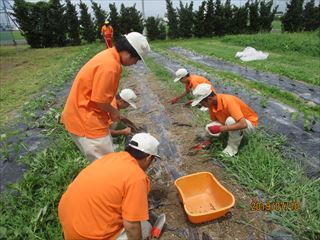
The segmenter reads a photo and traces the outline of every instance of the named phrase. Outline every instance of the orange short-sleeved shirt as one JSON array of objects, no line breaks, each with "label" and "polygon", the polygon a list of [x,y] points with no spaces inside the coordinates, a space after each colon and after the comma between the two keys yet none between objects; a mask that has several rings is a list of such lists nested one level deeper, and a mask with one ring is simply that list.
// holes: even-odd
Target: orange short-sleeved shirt
[{"label": "orange short-sleeved shirt", "polygon": [[258,117],[256,113],[240,99],[237,97],[232,95],[222,94],[216,94],[217,98],[217,106],[216,110],[214,106],[210,106],[209,109],[210,116],[212,121],[217,121],[223,124],[225,123],[226,119],[230,116],[236,120],[237,121],[244,117],[245,118],[251,122],[253,126],[257,127],[258,123]]},{"label": "orange short-sleeved shirt", "polygon": [[148,220],[148,201],[147,196],[150,189],[150,183],[148,177],[138,164],[137,160],[132,157],[128,152],[116,152],[108,154],[97,160],[81,171],[75,179],[69,186],[60,201],[58,209],[59,217],[64,233],[66,240],[77,239],[115,239],[123,228],[123,219],[130,221],[143,221]]},{"label": "orange short-sleeved shirt", "polygon": [[212,87],[211,87],[213,92],[216,93],[216,91],[214,87],[213,88],[212,83],[207,79],[201,76],[197,75],[190,75],[188,79],[189,79],[189,84],[186,84],[186,91],[194,90],[199,84],[203,83],[210,84]]},{"label": "orange short-sleeved shirt", "polygon": [[67,131],[81,137],[96,138],[105,136],[109,133],[108,126],[109,114],[97,108],[95,102],[104,103],[111,103],[116,94],[120,80],[121,70],[120,58],[119,54],[115,48],[110,48],[99,53],[95,56],[82,67],[75,79],[69,95],[62,113],[61,122],[64,124]]},{"label": "orange short-sleeved shirt", "polygon": [[113,29],[111,25],[108,26],[104,25],[103,25],[101,29],[101,33],[106,37],[111,37],[113,33]]}]

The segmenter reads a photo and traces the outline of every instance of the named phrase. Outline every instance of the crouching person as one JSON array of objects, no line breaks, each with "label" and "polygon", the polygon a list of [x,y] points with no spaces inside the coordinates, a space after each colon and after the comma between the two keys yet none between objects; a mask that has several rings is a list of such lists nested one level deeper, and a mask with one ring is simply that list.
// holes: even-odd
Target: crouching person
[{"label": "crouching person", "polygon": [[85,168],[79,174],[69,186],[60,201],[58,209],[59,218],[64,232],[64,236],[65,240],[84,239],[142,239],[141,221],[145,221],[149,219],[148,210],[148,193],[150,189],[150,182],[145,172],[157,155],[159,143],[154,137],[147,133],[139,133],[134,135],[125,151],[121,152],[110,153],[95,161]]},{"label": "crouching person", "polygon": [[[137,97],[133,90],[129,89],[124,89],[118,93],[111,103],[111,104],[114,108],[119,110],[123,109],[127,109],[130,106],[135,109],[137,108],[135,102],[135,101]],[[122,129],[118,129],[119,123],[120,122],[113,122],[110,117],[109,120],[110,132],[112,136],[113,137],[120,136],[122,135],[127,136],[131,134],[133,129],[131,128],[135,128],[135,125],[128,119],[122,116],[120,116],[120,121],[124,123],[126,127]]]},{"label": "crouching person", "polygon": [[209,108],[210,117],[213,122],[207,125],[207,131],[212,135],[217,136],[224,132],[228,132],[229,134],[227,147],[222,152],[230,156],[234,156],[238,152],[238,148],[240,144],[243,137],[243,133],[249,134],[255,130],[258,124],[258,117],[256,113],[240,99],[236,96],[225,94],[215,94],[212,90],[211,85],[207,84],[199,84],[193,92],[195,99],[192,103],[192,107],[200,104],[205,107]]}]

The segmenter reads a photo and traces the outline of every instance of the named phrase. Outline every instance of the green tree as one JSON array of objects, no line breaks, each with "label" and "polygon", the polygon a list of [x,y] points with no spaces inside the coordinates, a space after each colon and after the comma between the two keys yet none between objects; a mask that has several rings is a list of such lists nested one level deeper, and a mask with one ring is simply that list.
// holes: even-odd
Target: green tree
[{"label": "green tree", "polygon": [[28,44],[33,48],[37,48],[50,47],[52,43],[50,40],[50,32],[48,24],[49,19],[48,18],[49,4],[45,2],[29,3],[22,0],[15,0],[13,8],[14,13],[13,14],[19,26],[20,30],[22,34],[26,39]]},{"label": "green tree", "polygon": [[246,6],[239,7],[239,8],[235,6],[233,8],[233,13],[234,11],[233,17],[231,23],[232,29],[232,33],[235,34],[239,34],[244,33],[247,31],[248,13],[248,5],[244,5]]},{"label": "green tree", "polygon": [[100,4],[98,4],[95,2],[91,0],[92,7],[94,14],[95,18],[94,23],[96,33],[96,37],[97,39],[101,38],[101,29],[107,17],[107,12],[102,9]]},{"label": "green tree", "polygon": [[216,0],[214,14],[214,31],[215,35],[220,36],[224,35],[225,33],[225,26],[224,11],[223,7],[221,4],[221,0]]},{"label": "green tree", "polygon": [[230,34],[232,31],[232,25],[233,10],[231,4],[231,0],[226,0],[224,7],[224,33],[226,34]]},{"label": "green tree", "polygon": [[193,19],[193,4],[192,0],[191,2],[188,6],[188,3],[185,4],[185,7],[182,3],[181,0],[180,1],[180,7],[177,11],[179,20],[179,28],[180,36],[184,38],[188,38],[192,37]]},{"label": "green tree", "polygon": [[109,16],[109,20],[113,28],[113,38],[116,40],[120,38],[121,34],[121,32],[125,32],[120,29],[120,17],[117,10],[115,3],[111,4],[109,4],[110,13]]},{"label": "green tree", "polygon": [[283,31],[294,32],[298,32],[303,30],[303,14],[302,16],[303,10],[303,4],[304,0],[291,0],[290,3],[287,3],[287,9],[285,13],[281,19],[282,25],[282,29]]},{"label": "green tree", "polygon": [[169,38],[174,39],[179,37],[178,22],[178,18],[176,10],[173,8],[173,4],[172,4],[171,0],[166,0],[166,5],[167,11],[166,15],[168,19],[168,36]]},{"label": "green tree", "polygon": [[66,23],[67,35],[68,39],[72,46],[73,45],[80,45],[81,42],[80,37],[80,25],[77,13],[76,8],[71,2],[70,0],[66,0]]},{"label": "green tree", "polygon": [[120,20],[119,20],[121,32],[122,34],[126,34],[130,32],[134,31],[142,33],[143,29],[143,18],[142,13],[137,10],[136,8],[136,4],[135,4],[131,7],[125,7],[124,4],[121,4],[120,13]]},{"label": "green tree", "polygon": [[92,22],[91,16],[88,12],[88,8],[81,0],[79,4],[80,10],[80,31],[82,35],[82,38],[88,42],[89,43],[91,43],[95,41],[96,39],[96,34],[93,21]]},{"label": "green tree", "polygon": [[167,28],[165,23],[162,19],[159,24],[159,39],[161,40],[165,40],[167,36],[167,30],[166,30]]},{"label": "green tree", "polygon": [[203,0],[201,4],[199,7],[198,11],[196,11],[194,15],[194,19],[193,32],[195,37],[199,37],[200,38],[205,36],[206,35],[205,22],[205,13],[206,2],[204,1]]},{"label": "green tree", "polygon": [[272,30],[272,23],[274,19],[275,15],[276,11],[277,13],[278,6],[276,6],[272,11],[273,2],[272,0],[268,2],[262,1],[260,3],[259,16],[260,20],[259,21],[260,27],[260,31],[269,32]]},{"label": "green tree", "polygon": [[48,18],[48,22],[46,23],[48,32],[50,33],[47,35],[47,41],[49,46],[57,45],[61,47],[61,46],[65,46],[67,42],[66,39],[67,28],[66,27],[65,8],[62,4],[61,6],[60,0],[50,0],[49,5],[48,13],[47,14]]},{"label": "green tree", "polygon": [[205,25],[206,35],[204,36],[211,37],[213,35],[214,29],[214,23],[215,19],[214,14],[214,5],[213,0],[208,0],[207,3],[205,17],[205,22],[204,27]]},{"label": "green tree", "polygon": [[320,8],[315,6],[315,0],[312,0],[306,4],[302,14],[303,18],[303,26],[305,31],[313,31],[320,27]]},{"label": "green tree", "polygon": [[249,25],[248,29],[250,33],[255,33],[259,32],[260,28],[259,8],[259,2],[256,0],[254,1],[252,1],[249,5]]},{"label": "green tree", "polygon": [[152,41],[153,40],[158,39],[160,34],[159,27],[160,19],[152,16],[153,17],[148,17],[146,20],[145,26],[147,31],[147,35],[148,39]]}]

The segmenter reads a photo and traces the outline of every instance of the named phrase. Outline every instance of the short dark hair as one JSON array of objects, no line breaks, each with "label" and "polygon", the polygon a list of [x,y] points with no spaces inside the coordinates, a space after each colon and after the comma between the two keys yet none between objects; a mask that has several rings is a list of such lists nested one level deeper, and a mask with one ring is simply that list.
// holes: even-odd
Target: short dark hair
[{"label": "short dark hair", "polygon": [[[149,154],[145,153],[128,145],[125,149],[126,153],[127,152],[133,157],[138,160],[141,160],[145,158],[151,154]],[[134,141],[130,141],[130,142],[131,145],[135,145],[139,146],[137,145],[139,144]]]},{"label": "short dark hair", "polygon": [[214,97],[216,95],[213,91],[209,94],[211,95],[209,95],[205,98],[200,101],[200,102],[205,101],[207,101],[209,97]]},{"label": "short dark hair", "polygon": [[190,73],[186,73],[188,74],[184,77],[189,77],[190,75]]},{"label": "short dark hair", "polygon": [[121,98],[119,93],[117,93],[115,97],[116,97],[116,100],[121,100],[123,98]]},{"label": "short dark hair", "polygon": [[115,48],[116,48],[118,52],[125,51],[129,52],[132,57],[135,57],[141,60],[141,58],[137,52],[132,46],[127,39],[124,36],[117,40],[115,44]]}]

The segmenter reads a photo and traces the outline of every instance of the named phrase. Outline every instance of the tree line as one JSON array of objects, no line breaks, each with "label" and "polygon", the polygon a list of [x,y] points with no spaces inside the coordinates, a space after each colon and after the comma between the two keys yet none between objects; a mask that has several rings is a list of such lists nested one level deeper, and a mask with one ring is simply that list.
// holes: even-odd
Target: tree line
[{"label": "tree line", "polygon": [[[278,6],[273,8],[273,1],[248,0],[244,6],[231,5],[231,0],[226,0],[224,4],[219,0],[203,0],[197,10],[193,10],[193,2],[184,4],[180,1],[179,7],[174,8],[171,0],[166,0],[166,20],[156,17],[149,17],[144,21],[142,14],[135,6],[127,7],[121,4],[119,12],[114,3],[109,5],[109,13],[98,4],[92,0],[91,5],[94,16],[90,14],[87,5],[80,1],[78,6],[80,10],[78,14],[75,6],[68,0],[63,4],[58,0],[51,0],[47,2],[30,3],[23,0],[14,0],[14,15],[22,33],[31,47],[36,48],[72,45],[79,45],[83,41],[91,43],[100,38],[100,29],[106,18],[110,21],[114,29],[114,35],[115,41],[123,34],[133,31],[142,32],[145,26],[149,40],[182,38],[222,36],[228,34],[236,34],[266,32],[271,31],[273,22]],[[320,7],[315,5],[315,0],[310,0],[304,7],[304,0],[291,0],[287,5],[287,11],[281,18],[282,30],[291,32],[302,31],[312,31],[320,27]]]}]

